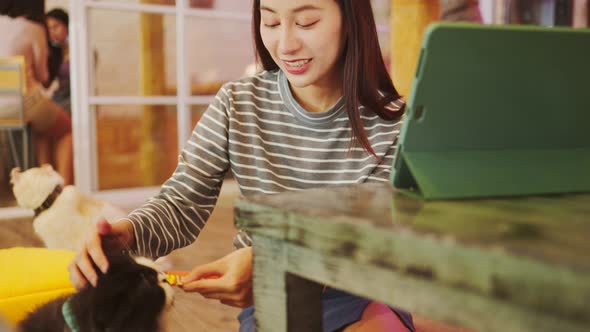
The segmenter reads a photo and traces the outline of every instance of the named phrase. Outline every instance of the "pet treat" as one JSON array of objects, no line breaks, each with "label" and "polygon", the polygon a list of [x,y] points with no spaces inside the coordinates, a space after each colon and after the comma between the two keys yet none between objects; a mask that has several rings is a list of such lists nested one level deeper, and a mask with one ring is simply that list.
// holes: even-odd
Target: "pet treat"
[{"label": "pet treat", "polygon": [[[173,286],[177,286],[182,287],[183,283],[182,284],[181,278],[189,274],[191,272],[185,271],[169,271],[165,273],[166,277],[166,282],[171,285]],[[204,277],[204,279],[217,279],[220,277],[216,275],[212,275]]]},{"label": "pet treat", "polygon": [[185,271],[168,271],[166,274],[166,280],[170,285],[175,286],[182,286],[181,278],[187,275],[191,272]]}]

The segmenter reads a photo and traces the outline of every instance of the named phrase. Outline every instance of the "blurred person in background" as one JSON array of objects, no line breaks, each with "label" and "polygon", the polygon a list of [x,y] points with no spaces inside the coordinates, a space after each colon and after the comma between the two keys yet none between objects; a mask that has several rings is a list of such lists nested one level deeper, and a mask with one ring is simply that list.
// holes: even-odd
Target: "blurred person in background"
[{"label": "blurred person in background", "polygon": [[63,107],[66,112],[71,114],[70,99],[70,73],[69,52],[68,33],[69,17],[66,11],[60,8],[56,8],[49,11],[46,15],[46,20],[49,36],[50,45],[59,50],[61,63],[59,64],[56,76],[56,80],[58,85],[57,89],[53,92],[52,99],[57,103]]},{"label": "blurred person in background", "polygon": [[48,50],[44,20],[44,0],[2,0],[0,3],[0,32],[0,56],[23,56],[25,61],[26,79],[26,84],[29,91],[39,84],[47,84],[49,80],[49,76],[47,63],[48,55]]},{"label": "blurred person in background", "polygon": [[45,24],[45,0],[1,0],[0,8],[0,56],[24,56],[27,92],[24,98],[24,117],[26,122],[30,124],[33,132],[33,143],[37,164],[50,163],[64,178],[66,184],[73,184],[73,155],[70,116],[64,109],[46,96],[45,90],[53,79],[53,74],[57,73],[55,64],[62,64],[60,53],[50,52],[51,47],[48,42],[48,32]]}]

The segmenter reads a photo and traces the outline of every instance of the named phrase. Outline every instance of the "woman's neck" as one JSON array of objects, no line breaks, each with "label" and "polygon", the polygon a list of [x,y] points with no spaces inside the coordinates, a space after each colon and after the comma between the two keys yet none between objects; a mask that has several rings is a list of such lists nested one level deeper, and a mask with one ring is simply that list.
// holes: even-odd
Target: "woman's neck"
[{"label": "woman's neck", "polygon": [[300,88],[295,87],[290,84],[289,85],[294,98],[307,112],[322,112],[326,111],[335,104],[342,95],[342,88],[340,85],[332,84],[332,86],[311,86]]}]

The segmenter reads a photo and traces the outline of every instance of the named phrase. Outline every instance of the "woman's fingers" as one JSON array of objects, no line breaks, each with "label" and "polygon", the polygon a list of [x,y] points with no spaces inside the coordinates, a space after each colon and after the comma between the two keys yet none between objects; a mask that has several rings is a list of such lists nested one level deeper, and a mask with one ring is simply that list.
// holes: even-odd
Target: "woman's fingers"
[{"label": "woman's fingers", "polygon": [[103,221],[98,223],[96,230],[91,233],[84,246],[76,256],[68,268],[70,274],[70,278],[75,288],[80,289],[86,287],[89,283],[96,288],[98,277],[94,265],[98,266],[100,270],[104,273],[108,270],[108,261],[102,249],[101,236],[98,234],[108,234],[110,231],[110,227],[103,225],[107,221]]},{"label": "woman's fingers", "polygon": [[85,248],[83,248],[75,257],[68,267],[69,275],[70,279],[72,283],[76,289],[81,289],[87,286],[88,282],[94,286],[96,285],[97,277],[96,273],[87,255]]},{"label": "woman's fingers", "polygon": [[226,269],[226,265],[220,260],[218,260],[213,262],[195,267],[190,273],[182,278],[182,283],[186,284],[206,278],[214,278],[212,277],[218,278],[224,275]]},{"label": "woman's fingers", "polygon": [[78,261],[77,262],[77,266],[80,271],[88,282],[94,287],[96,287],[98,279],[98,276],[96,271],[90,258],[89,257],[86,247],[81,253]]},{"label": "woman's fingers", "polygon": [[188,292],[198,292],[205,298],[217,300],[227,305],[243,308],[252,304],[252,300],[251,287],[246,286],[239,283],[227,276],[225,276],[218,279],[202,279],[183,284],[182,288]]},{"label": "woman's fingers", "polygon": [[245,301],[239,300],[241,301],[220,300],[220,303],[230,306],[240,308],[246,308],[252,305],[252,301]]},{"label": "woman's fingers", "polygon": [[78,268],[76,259],[68,265],[69,278],[75,288],[78,290],[85,288],[88,284],[87,280],[82,274]]},{"label": "woman's fingers", "polygon": [[[226,256],[214,262],[196,267],[187,277],[183,278],[183,290],[190,292],[198,292],[207,298],[216,299],[226,304],[234,306],[243,307],[250,305],[252,302],[252,256],[251,247],[237,250]],[[219,278],[209,278],[215,276]]]},{"label": "woman's fingers", "polygon": [[103,273],[106,273],[109,264],[103,250],[101,241],[101,237],[98,232],[93,232],[90,239],[86,244],[86,249],[90,258]]},{"label": "woman's fingers", "polygon": [[187,282],[183,282],[182,286],[183,290],[190,292],[198,292],[202,294],[211,293],[218,293],[223,292],[227,293],[235,291],[235,288],[228,284],[224,278],[213,278],[209,279],[205,278]]},{"label": "woman's fingers", "polygon": [[240,292],[236,293],[230,292],[231,293],[221,292],[212,292],[210,293],[201,293],[202,296],[208,299],[217,300],[224,304],[235,307],[244,308],[252,305],[252,299],[251,295],[246,292]]}]

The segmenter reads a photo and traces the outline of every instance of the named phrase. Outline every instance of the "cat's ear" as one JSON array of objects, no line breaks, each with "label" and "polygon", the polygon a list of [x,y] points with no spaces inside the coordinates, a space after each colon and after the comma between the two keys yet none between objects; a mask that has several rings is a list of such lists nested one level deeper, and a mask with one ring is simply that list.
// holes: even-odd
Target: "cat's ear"
[{"label": "cat's ear", "polygon": [[17,181],[19,181],[21,173],[21,169],[18,167],[16,167],[12,169],[10,175],[10,183],[14,185]]}]

